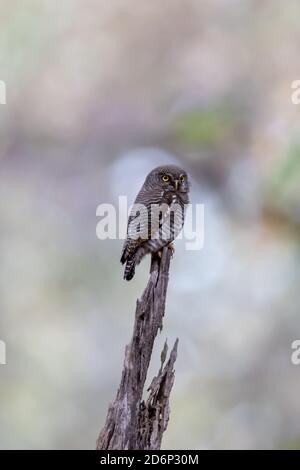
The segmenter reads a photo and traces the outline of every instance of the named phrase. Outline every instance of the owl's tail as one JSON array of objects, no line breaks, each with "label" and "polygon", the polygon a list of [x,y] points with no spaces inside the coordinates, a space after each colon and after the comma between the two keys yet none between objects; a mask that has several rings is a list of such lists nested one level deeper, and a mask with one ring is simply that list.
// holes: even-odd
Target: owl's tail
[{"label": "owl's tail", "polygon": [[128,281],[129,281],[134,277],[135,273],[135,267],[136,263],[135,256],[132,256],[127,259],[124,274],[124,279]]},{"label": "owl's tail", "polygon": [[135,270],[136,266],[140,264],[141,260],[143,259],[146,254],[150,253],[153,248],[153,244],[148,243],[138,249],[135,253],[130,256],[125,257],[125,255],[122,255],[121,261],[123,265],[126,261],[126,263],[124,275],[124,279],[128,281],[129,281],[133,278],[135,274]]}]

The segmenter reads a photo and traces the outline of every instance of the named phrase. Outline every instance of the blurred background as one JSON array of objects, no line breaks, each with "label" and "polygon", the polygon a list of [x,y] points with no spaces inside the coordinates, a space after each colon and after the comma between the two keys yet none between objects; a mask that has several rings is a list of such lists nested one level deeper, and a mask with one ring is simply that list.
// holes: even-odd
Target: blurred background
[{"label": "blurred background", "polygon": [[171,162],[181,164],[192,176],[192,203],[205,203],[205,242],[202,251],[186,252],[184,242],[179,240],[172,264],[164,329],[157,341],[150,374],[157,372],[161,347],[167,336],[170,347],[177,336],[180,340],[169,426],[162,445],[167,449],[300,448],[300,366],[291,365],[291,343],[300,337],[299,311],[300,255],[300,106],[291,103],[291,82],[300,78],[299,59],[300,38],[298,1],[261,0],[143,0],[83,0],[41,1],[1,0],[0,37],[0,78],[7,86],[7,104],[0,107],[0,338],[7,344],[7,365],[0,367],[0,448],[92,449],[120,380],[125,346],[131,338],[136,298],[140,296],[148,277],[149,260],[144,260],[131,284],[122,280],[123,271],[119,262],[122,240],[99,241],[96,237],[96,208],[101,202],[117,204],[119,195],[127,195],[131,203],[149,170],[157,165]]}]

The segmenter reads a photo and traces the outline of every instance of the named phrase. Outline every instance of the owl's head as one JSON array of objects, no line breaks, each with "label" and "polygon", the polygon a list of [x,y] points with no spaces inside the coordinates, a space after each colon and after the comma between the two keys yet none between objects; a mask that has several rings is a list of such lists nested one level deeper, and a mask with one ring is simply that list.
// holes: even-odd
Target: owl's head
[{"label": "owl's head", "polygon": [[147,186],[152,188],[157,187],[162,189],[167,192],[188,193],[189,191],[189,185],[188,176],[186,172],[181,168],[177,166],[173,165],[169,165],[165,166],[160,166],[152,170],[148,175],[145,182]]}]

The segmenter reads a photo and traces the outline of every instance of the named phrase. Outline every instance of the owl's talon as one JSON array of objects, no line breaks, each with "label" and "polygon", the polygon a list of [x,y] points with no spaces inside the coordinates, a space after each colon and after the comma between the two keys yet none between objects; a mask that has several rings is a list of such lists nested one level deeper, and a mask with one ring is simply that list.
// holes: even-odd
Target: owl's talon
[{"label": "owl's talon", "polygon": [[171,257],[173,257],[175,253],[175,247],[173,243],[170,243],[168,246],[168,247],[171,251]]}]

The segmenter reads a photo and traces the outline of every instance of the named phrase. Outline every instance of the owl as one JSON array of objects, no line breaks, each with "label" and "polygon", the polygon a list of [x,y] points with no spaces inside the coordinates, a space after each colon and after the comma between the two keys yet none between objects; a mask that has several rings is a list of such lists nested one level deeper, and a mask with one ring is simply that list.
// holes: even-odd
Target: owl
[{"label": "owl", "polygon": [[170,244],[177,236],[183,228],[186,207],[189,202],[189,189],[190,187],[187,173],[182,169],[173,165],[156,167],[148,175],[137,197],[129,215],[127,231],[127,237],[124,244],[121,259],[122,264],[126,263],[124,277],[128,281],[134,277],[136,267],[146,255],[158,252],[164,247]]}]

